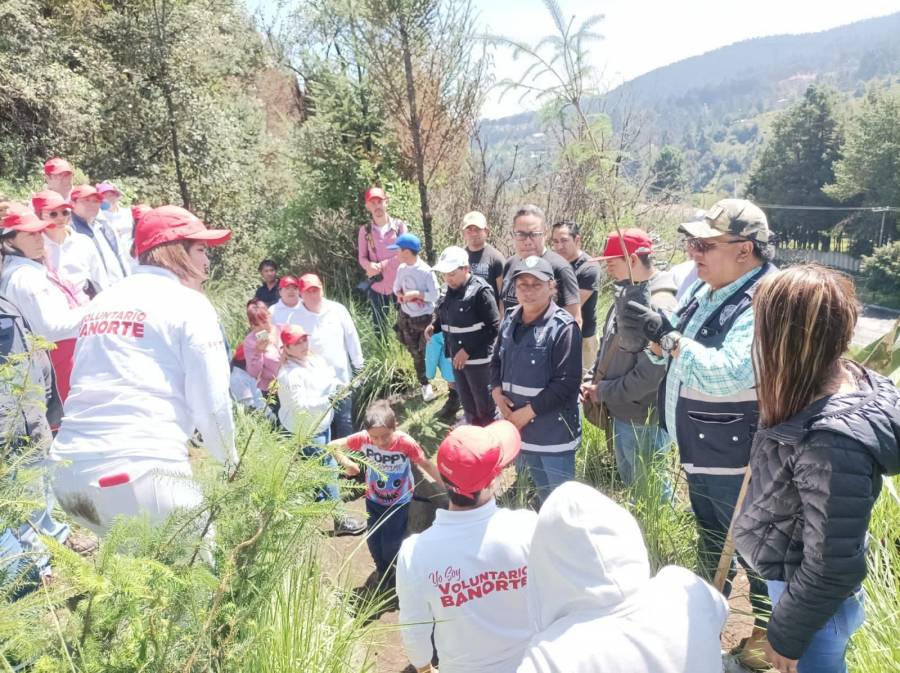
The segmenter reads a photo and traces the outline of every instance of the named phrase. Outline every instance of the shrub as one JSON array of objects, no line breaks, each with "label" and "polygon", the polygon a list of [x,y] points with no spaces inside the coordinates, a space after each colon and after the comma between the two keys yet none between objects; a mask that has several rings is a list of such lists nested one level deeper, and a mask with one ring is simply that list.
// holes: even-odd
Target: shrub
[{"label": "shrub", "polygon": [[875,249],[870,256],[863,257],[861,268],[861,277],[863,284],[880,298],[885,298],[889,303],[892,297],[895,304],[900,296],[900,241],[896,241]]}]

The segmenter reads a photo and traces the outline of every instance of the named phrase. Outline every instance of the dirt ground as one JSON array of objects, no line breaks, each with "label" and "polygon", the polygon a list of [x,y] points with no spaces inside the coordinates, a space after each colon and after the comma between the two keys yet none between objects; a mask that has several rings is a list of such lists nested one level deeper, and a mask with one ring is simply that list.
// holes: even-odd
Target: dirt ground
[{"label": "dirt ground", "polygon": [[[353,587],[362,586],[374,569],[364,537],[351,537],[329,538],[328,548],[323,557],[326,567],[332,570],[347,569]],[[383,614],[379,619],[375,628],[376,644],[374,649],[375,673],[416,673],[404,654],[398,622],[398,612],[394,610]],[[746,580],[742,572],[737,579],[731,601],[731,613],[723,634],[722,643],[723,649],[729,649],[750,633],[752,621],[749,610]],[[348,510],[357,516],[365,517],[364,500],[360,498],[347,504]]]}]

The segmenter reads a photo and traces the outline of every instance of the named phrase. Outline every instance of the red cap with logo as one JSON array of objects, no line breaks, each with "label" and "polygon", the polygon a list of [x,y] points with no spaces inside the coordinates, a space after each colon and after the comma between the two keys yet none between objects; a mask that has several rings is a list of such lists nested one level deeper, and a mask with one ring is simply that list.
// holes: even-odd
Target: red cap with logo
[{"label": "red cap with logo", "polygon": [[135,256],[140,256],[145,252],[166,243],[177,241],[202,241],[211,246],[221,245],[231,238],[231,231],[227,229],[208,229],[200,219],[185,209],[177,206],[168,205],[148,210],[136,224],[134,240]]},{"label": "red cap with logo", "polygon": [[386,199],[386,194],[384,190],[379,187],[373,186],[366,191],[365,196],[365,201],[368,202],[374,199],[379,199],[383,200]]},{"label": "red cap with logo", "polygon": [[287,346],[295,344],[308,337],[308,333],[299,325],[286,325],[282,330],[280,336],[283,345]]},{"label": "red cap with logo", "polygon": [[296,277],[290,276],[283,276],[279,281],[279,289],[291,286],[300,289],[300,281]]},{"label": "red cap with logo", "polygon": [[51,226],[50,222],[43,221],[26,207],[22,206],[20,207],[13,207],[9,209],[2,219],[2,235],[7,235],[15,232],[32,233],[42,232]]},{"label": "red cap with logo", "polygon": [[321,279],[315,274],[309,273],[301,276],[299,280],[299,288],[301,292],[314,287],[321,289],[323,289],[323,285]]},{"label": "red cap with logo", "polygon": [[44,210],[71,209],[71,206],[66,199],[56,192],[51,190],[44,190],[34,195],[31,200],[33,211],[40,217]]},{"label": "red cap with logo", "polygon": [[102,197],[92,185],[85,184],[74,186],[69,195],[70,203],[81,199],[92,198],[98,201],[102,201]]},{"label": "red cap with logo", "polygon": [[506,420],[498,420],[485,427],[471,426],[462,426],[452,430],[440,445],[437,454],[437,468],[444,478],[447,488],[463,496],[471,497],[480,490],[487,488],[503,469],[515,459],[521,449],[521,438],[519,432],[513,424]]},{"label": "red cap with logo", "polygon": [[[623,229],[621,239],[624,239],[625,247],[629,256],[635,254],[648,254],[652,252],[652,242],[647,233],[640,229],[636,228]],[[601,256],[590,258],[594,261],[600,261],[608,259],[621,258],[625,256],[622,250],[622,242],[617,232],[613,232],[608,235],[605,247]]]},{"label": "red cap with logo", "polygon": [[44,172],[45,176],[69,174],[73,174],[74,170],[70,163],[65,159],[58,157],[54,157],[47,160],[44,165]]}]

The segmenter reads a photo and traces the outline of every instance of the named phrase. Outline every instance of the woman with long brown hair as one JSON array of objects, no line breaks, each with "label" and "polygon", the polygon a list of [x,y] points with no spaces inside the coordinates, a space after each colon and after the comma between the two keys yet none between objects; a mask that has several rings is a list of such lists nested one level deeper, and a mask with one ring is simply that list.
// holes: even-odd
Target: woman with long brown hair
[{"label": "woman with long brown hair", "polygon": [[761,282],[752,302],[755,314],[754,356],[761,425],[753,443],[750,466],[752,474],[744,506],[735,528],[736,547],[767,582],[772,608],[765,649],[768,660],[782,673],[845,673],[845,652],[851,635],[864,621],[862,582],[866,574],[866,535],[871,512],[881,488],[883,476],[900,473],[900,395],[891,381],[845,358],[859,313],[853,285],[845,276],[815,265],[802,265],[770,275]]}]

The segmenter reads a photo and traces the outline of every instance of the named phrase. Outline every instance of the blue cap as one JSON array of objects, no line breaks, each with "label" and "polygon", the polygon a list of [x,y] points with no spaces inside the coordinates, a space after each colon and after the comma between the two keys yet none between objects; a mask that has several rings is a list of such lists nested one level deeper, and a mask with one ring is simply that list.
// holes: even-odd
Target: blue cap
[{"label": "blue cap", "polygon": [[418,237],[411,233],[404,233],[397,238],[395,243],[388,246],[388,250],[393,250],[404,249],[412,252],[417,253],[421,250],[421,243]]}]

